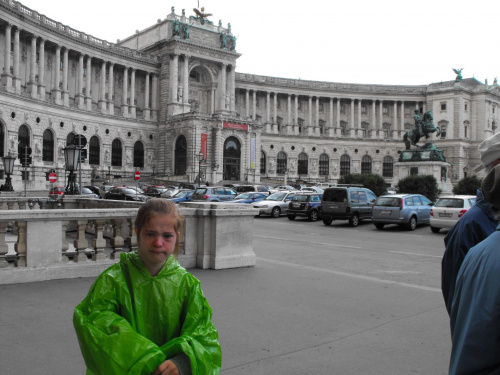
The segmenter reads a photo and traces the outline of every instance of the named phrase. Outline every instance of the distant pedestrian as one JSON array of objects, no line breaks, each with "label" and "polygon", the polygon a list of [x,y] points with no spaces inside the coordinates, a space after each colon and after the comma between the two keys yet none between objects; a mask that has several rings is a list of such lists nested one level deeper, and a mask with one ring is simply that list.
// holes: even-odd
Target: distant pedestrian
[{"label": "distant pedestrian", "polygon": [[[491,235],[470,250],[464,260],[457,277],[454,296],[450,314],[451,320],[452,351],[450,361],[449,375],[474,374],[500,374],[500,284],[499,280],[500,270],[500,224]],[[500,164],[489,172],[482,184],[482,189],[485,199],[492,205],[495,218],[500,219]]]},{"label": "distant pedestrian", "polygon": [[212,311],[202,292],[199,281],[182,267],[175,257],[178,253],[183,219],[174,203],[168,200],[153,198],[142,205],[138,212],[135,224],[138,252],[121,253],[120,262],[110,267],[101,274],[92,286],[87,296],[75,309],[73,320],[79,343],[87,368],[87,374],[125,374],[182,375],[187,374],[210,375],[219,373],[221,365],[221,353],[217,331],[211,321]]},{"label": "distant pedestrian", "polygon": [[[444,239],[445,245],[445,250],[442,262],[442,282],[441,287],[447,310],[450,315],[451,309],[457,275],[464,259],[469,249],[485,239],[495,230],[499,222],[493,215],[490,204],[484,200],[482,191],[478,188],[475,206],[467,211],[454,227],[452,227]],[[478,171],[485,168],[489,171],[500,162],[500,132],[483,141],[478,147],[481,157],[482,164],[474,170]]]}]

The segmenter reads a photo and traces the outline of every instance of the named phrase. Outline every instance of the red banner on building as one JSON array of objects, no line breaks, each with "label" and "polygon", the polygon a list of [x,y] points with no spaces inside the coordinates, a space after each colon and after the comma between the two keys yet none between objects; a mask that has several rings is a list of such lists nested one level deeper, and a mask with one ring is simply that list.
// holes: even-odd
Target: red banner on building
[{"label": "red banner on building", "polygon": [[201,152],[203,153],[205,161],[207,158],[207,135],[206,133],[202,133],[201,136]]},{"label": "red banner on building", "polygon": [[223,128],[226,128],[238,130],[248,130],[248,125],[240,124],[235,123],[223,122]]}]

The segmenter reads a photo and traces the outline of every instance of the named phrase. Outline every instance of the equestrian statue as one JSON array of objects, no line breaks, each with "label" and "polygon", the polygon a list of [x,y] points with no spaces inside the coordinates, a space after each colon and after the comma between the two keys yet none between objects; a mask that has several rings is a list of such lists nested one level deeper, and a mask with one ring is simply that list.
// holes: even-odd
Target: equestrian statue
[{"label": "equestrian statue", "polygon": [[419,110],[416,108],[414,117],[415,121],[415,126],[404,134],[403,139],[407,150],[409,150],[412,144],[418,148],[420,147],[417,144],[421,137],[425,136],[425,139],[428,139],[431,133],[437,132],[438,137],[441,132],[440,127],[434,125],[433,120],[432,111],[426,111],[422,120],[419,114]]}]

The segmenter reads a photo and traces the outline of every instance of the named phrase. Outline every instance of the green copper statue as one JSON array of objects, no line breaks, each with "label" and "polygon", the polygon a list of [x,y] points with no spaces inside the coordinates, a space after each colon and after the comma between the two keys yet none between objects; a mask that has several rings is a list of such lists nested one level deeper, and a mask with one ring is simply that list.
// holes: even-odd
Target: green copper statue
[{"label": "green copper statue", "polygon": [[459,69],[456,69],[452,68],[453,70],[457,75],[455,81],[458,82],[462,80],[462,76],[461,71],[462,73],[463,68]]},{"label": "green copper statue", "polygon": [[180,21],[176,19],[172,22],[172,36],[179,36],[180,32]]},{"label": "green copper statue", "polygon": [[220,36],[221,44],[221,48],[227,48],[227,35],[225,33],[221,33]]},{"label": "green copper statue", "polygon": [[440,127],[434,125],[433,120],[432,112],[430,111],[425,112],[422,120],[420,117],[418,108],[417,110],[416,108],[414,117],[415,121],[415,125],[414,128],[405,133],[403,137],[404,142],[408,151],[412,145],[417,146],[417,142],[419,142],[420,138],[425,136],[426,140],[430,135],[430,133],[437,132],[437,135],[440,135]]}]

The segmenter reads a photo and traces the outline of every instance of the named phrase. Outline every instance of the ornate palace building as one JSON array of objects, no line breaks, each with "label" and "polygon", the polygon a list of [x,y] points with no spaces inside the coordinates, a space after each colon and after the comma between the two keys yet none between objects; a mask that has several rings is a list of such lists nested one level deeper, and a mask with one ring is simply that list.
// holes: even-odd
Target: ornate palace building
[{"label": "ornate palace building", "polygon": [[16,190],[21,190],[25,181],[29,189],[46,189],[49,185],[47,173],[53,169],[62,177],[65,173],[64,148],[79,134],[87,140],[87,157],[81,166],[85,182],[98,175],[131,176],[136,170],[164,178],[195,182],[201,170],[203,181],[239,180],[248,182],[295,180],[336,182],[344,173],[374,173],[382,175],[389,184],[394,184],[407,173],[398,167],[399,151],[404,149],[403,134],[414,126],[413,112],[432,110],[435,125],[441,128],[441,135],[433,134],[430,139],[444,154],[450,165],[445,179],[454,183],[468,174],[480,163],[477,150],[478,143],[498,131],[500,98],[500,89],[495,81],[492,86],[470,78],[416,86],[371,85],[297,80],[237,73],[236,62],[239,56],[230,26],[215,25],[200,14],[196,17],[173,12],[152,26],[116,43],[111,43],[74,29],[12,0],[0,0],[0,155],[20,157],[25,145],[32,149],[32,163],[24,169],[17,159],[12,182]]}]

